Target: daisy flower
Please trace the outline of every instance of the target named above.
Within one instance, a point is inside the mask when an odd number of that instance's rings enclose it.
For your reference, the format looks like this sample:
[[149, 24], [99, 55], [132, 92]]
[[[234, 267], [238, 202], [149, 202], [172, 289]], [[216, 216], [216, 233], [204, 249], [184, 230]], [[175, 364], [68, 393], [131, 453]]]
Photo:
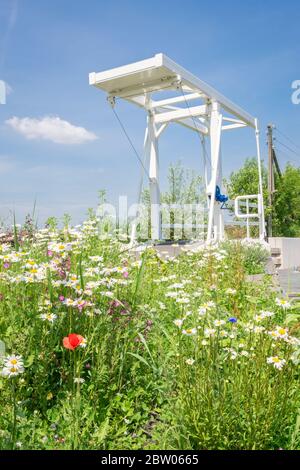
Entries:
[[204, 331], [204, 335], [207, 337], [214, 337], [216, 332], [216, 330], [215, 329], [207, 328]]
[[245, 350], [242, 350], [240, 353], [241, 356], [248, 357], [249, 356], [249, 352]]
[[18, 355], [10, 355], [12, 356], [7, 356], [4, 361], [4, 366], [2, 370], [2, 376], [10, 378], [11, 377], [17, 376], [23, 373], [24, 371], [24, 365], [22, 356]]
[[199, 317], [200, 316], [204, 316], [206, 314], [207, 310], [205, 307], [200, 307], [198, 310]]
[[177, 298], [176, 301], [177, 303], [182, 304], [188, 304], [190, 303], [190, 299], [187, 297], [180, 297], [182, 298]]
[[288, 329], [286, 328], [282, 328], [284, 327], [277, 326], [276, 329], [279, 338], [286, 338], [288, 335]]
[[260, 313], [260, 315], [264, 317], [264, 318], [271, 317], [275, 315], [275, 313], [270, 311], [264, 311], [263, 309]]
[[228, 294], [235, 295], [237, 291], [235, 290], [237, 289], [229, 288], [227, 289], [226, 289], [225, 293]]
[[261, 322], [264, 318], [264, 317], [261, 313], [260, 315], [256, 315], [254, 319], [256, 322]]
[[182, 330], [182, 334], [189, 336], [195, 335], [197, 333], [197, 329], [195, 328], [189, 328], [191, 329]]
[[85, 382], [86, 381], [82, 378], [74, 378], [74, 383], [81, 384]]
[[288, 329], [280, 327], [281, 326], [276, 326], [275, 330], [268, 332], [270, 336], [275, 339], [286, 339], [288, 336]]
[[266, 359], [268, 364], [272, 364], [276, 369], [281, 370], [286, 363], [287, 362], [283, 359], [281, 359], [277, 356], [273, 356]]
[[183, 320], [181, 319], [175, 319], [173, 322], [176, 326], [180, 328], [182, 326], [183, 322]]
[[185, 361], [187, 365], [193, 365], [195, 361], [194, 359], [190, 358]]
[[268, 333], [273, 339], [277, 339], [279, 338], [279, 334], [278, 334], [277, 330], [271, 330], [273, 331], [269, 331]]
[[175, 298], [178, 296], [177, 292], [168, 292], [164, 295], [166, 296], [164, 297]]
[[235, 350], [231, 348], [229, 349], [230, 355], [230, 360], [235, 360], [238, 356], [237, 350], [236, 352]]
[[167, 287], [169, 288], [167, 289], [182, 289], [184, 288], [184, 284], [182, 283], [176, 283]]
[[73, 306], [74, 304], [74, 300], [69, 298], [65, 299], [63, 303], [67, 306]]
[[253, 328], [253, 332], [258, 334], [263, 332], [265, 329], [263, 326], [256, 326]]
[[79, 346], [82, 348], [85, 348], [87, 345], [87, 339], [83, 337], [82, 338]]
[[57, 316], [56, 314], [50, 313], [44, 313], [40, 315], [40, 318], [44, 321], [49, 321], [50, 323], [54, 323], [55, 319], [56, 321]]
[[220, 337], [225, 338], [229, 335], [228, 334], [225, 330], [221, 330], [220, 333]]
[[219, 327], [225, 324], [226, 322], [223, 320], [218, 320], [218, 319], [214, 321], [214, 326]]
[[166, 308], [165, 304], [164, 303], [159, 301], [158, 304], [160, 309], [165, 310]]
[[282, 299], [276, 298], [275, 302], [277, 303], [275, 304], [283, 308], [284, 309], [289, 309], [291, 306], [290, 301], [289, 303], [286, 299]]

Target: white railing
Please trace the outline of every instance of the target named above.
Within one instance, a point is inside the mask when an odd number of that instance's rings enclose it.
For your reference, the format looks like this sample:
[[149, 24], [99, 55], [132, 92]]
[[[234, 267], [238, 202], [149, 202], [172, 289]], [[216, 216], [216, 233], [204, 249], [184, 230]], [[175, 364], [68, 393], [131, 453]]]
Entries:
[[[262, 198], [260, 194], [256, 194], [254, 195], [244, 195], [236, 197], [234, 203], [235, 214], [236, 218], [241, 219], [245, 219], [246, 226], [247, 232], [247, 238], [250, 238], [250, 227], [254, 225], [259, 226], [259, 235], [262, 239], [264, 235], [263, 218], [263, 202]], [[241, 207], [246, 208], [246, 212], [241, 212], [240, 209]], [[256, 219], [254, 218], [258, 219], [258, 222], [251, 221], [251, 219]], [[249, 202], [256, 199], [257, 203]], [[257, 209], [257, 212], [251, 211], [251, 209]]]

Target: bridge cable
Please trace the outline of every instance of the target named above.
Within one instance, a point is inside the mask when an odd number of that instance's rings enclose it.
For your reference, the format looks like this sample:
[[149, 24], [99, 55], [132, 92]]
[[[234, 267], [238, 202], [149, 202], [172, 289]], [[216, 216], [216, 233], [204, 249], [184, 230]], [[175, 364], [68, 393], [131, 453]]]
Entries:
[[144, 164], [142, 159], [139, 154], [127, 131], [124, 125], [114, 107], [112, 105], [112, 110], [120, 126], [130, 145], [134, 153], [143, 169], [147, 176], [149, 180], [150, 182], [151, 180], [150, 176]]
[[201, 142], [203, 151], [203, 155], [205, 160], [209, 165], [211, 168], [211, 164], [210, 160], [207, 155], [207, 151], [205, 145], [204, 146], [205, 141], [205, 137], [202, 134], [197, 124], [197, 122], [193, 115], [192, 114], [188, 101], [186, 98], [186, 96], [183, 90], [182, 84], [180, 83], [179, 87], [182, 95], [185, 101], [186, 107], [188, 110], [191, 118], [197, 131], [197, 134]]

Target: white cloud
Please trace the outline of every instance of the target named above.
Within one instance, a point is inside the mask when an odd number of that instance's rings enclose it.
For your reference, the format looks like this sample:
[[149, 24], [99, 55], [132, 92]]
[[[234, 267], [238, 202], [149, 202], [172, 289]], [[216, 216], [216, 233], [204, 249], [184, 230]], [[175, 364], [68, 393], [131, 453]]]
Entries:
[[86, 142], [93, 141], [98, 138], [95, 134], [82, 127], [76, 126], [58, 117], [48, 116], [42, 117], [44, 118], [36, 119], [27, 117], [23, 118], [13, 117], [7, 120], [6, 123], [7, 124], [16, 131], [30, 140], [36, 140], [40, 139], [49, 140], [55, 143], [64, 144], [80, 144]]

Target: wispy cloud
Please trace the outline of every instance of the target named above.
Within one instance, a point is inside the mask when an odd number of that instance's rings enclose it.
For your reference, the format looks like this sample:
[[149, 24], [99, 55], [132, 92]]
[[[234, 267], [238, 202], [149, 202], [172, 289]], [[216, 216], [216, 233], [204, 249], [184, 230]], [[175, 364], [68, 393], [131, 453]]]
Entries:
[[36, 119], [27, 117], [23, 118], [13, 117], [7, 120], [6, 124], [29, 140], [48, 140], [60, 144], [68, 144], [72, 145], [79, 144], [96, 140], [98, 137], [93, 133], [82, 127], [76, 126], [67, 121], [63, 120], [58, 117], [46, 116], [42, 118]]
[[[6, 5], [9, 5], [9, 14], [8, 12], [6, 27], [4, 26], [2, 30], [4, 33], [2, 37], [1, 36], [0, 49], [0, 66], [2, 66], [5, 60], [6, 52], [9, 40], [12, 32], [16, 23], [18, 15], [18, 0], [12, 0]], [[3, 8], [2, 4], [0, 8]]]

